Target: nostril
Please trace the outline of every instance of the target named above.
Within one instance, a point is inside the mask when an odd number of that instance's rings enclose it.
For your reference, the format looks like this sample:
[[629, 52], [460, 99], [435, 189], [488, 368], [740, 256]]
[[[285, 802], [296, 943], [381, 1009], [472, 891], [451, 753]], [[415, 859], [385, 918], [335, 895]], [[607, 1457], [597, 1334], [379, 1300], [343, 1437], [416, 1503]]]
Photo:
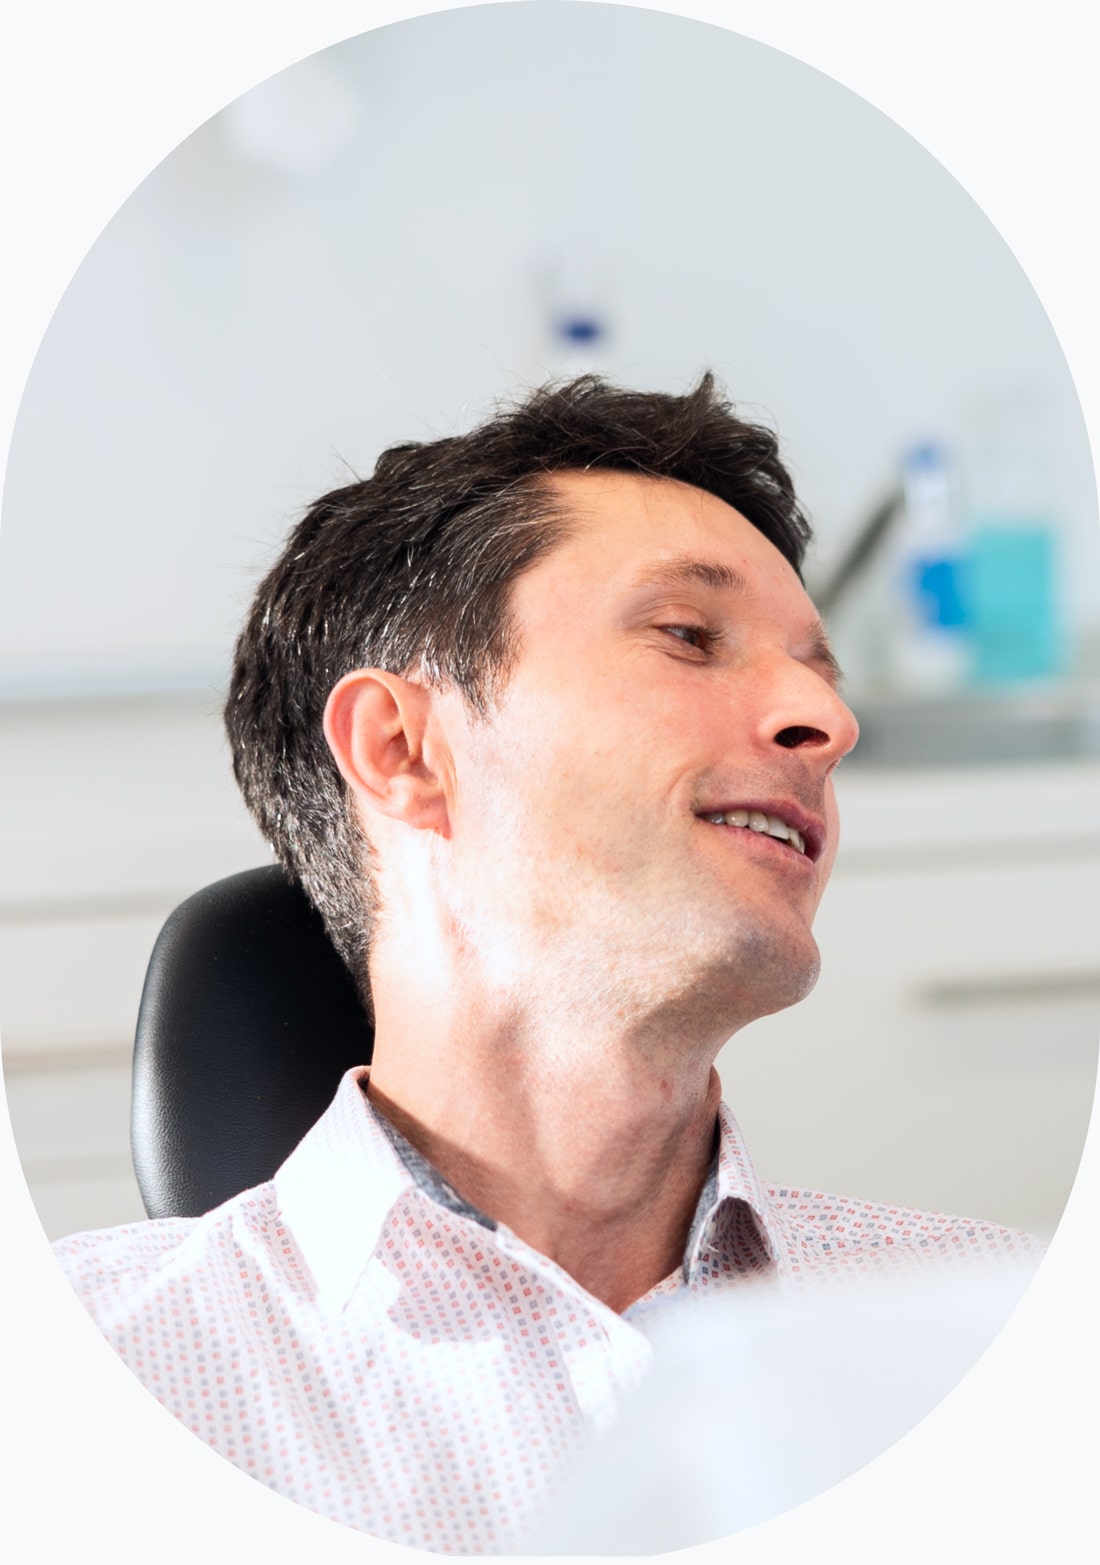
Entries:
[[804, 746], [812, 746], [817, 747], [830, 742], [829, 737], [825, 732], [809, 726], [792, 726], [782, 729], [775, 737], [775, 742], [783, 747], [792, 749]]

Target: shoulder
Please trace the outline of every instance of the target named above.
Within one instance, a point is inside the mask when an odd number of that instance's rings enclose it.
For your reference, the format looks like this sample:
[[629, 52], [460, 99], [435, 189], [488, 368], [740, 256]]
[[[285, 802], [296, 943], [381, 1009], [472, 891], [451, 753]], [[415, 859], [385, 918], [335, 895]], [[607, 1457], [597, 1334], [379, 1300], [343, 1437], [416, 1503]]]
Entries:
[[157, 1297], [192, 1294], [219, 1273], [236, 1271], [242, 1253], [263, 1244], [265, 1236], [277, 1219], [272, 1185], [264, 1185], [248, 1191], [203, 1216], [154, 1219], [106, 1229], [78, 1233], [56, 1242], [51, 1248], [68, 1281], [104, 1331], [147, 1307]]
[[150, 1220], [104, 1229], [77, 1233], [55, 1242], [52, 1247], [55, 1257], [71, 1281], [78, 1282], [93, 1278], [105, 1278], [141, 1269], [156, 1262], [179, 1246], [202, 1220], [198, 1218], [168, 1218]]
[[870, 1260], [886, 1262], [892, 1254], [899, 1258], [972, 1261], [1036, 1262], [1046, 1250], [1043, 1241], [1032, 1235], [980, 1219], [926, 1211], [789, 1186], [766, 1187], [776, 1226], [796, 1264], [799, 1258], [845, 1270], [848, 1262], [858, 1266]]

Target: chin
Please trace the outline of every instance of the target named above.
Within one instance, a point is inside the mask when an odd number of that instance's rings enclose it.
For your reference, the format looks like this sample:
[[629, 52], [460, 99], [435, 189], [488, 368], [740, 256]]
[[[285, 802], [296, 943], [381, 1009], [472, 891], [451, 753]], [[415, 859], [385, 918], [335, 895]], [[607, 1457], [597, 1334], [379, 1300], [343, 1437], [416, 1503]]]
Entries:
[[757, 1012], [759, 1016], [769, 1015], [788, 1008], [806, 999], [815, 987], [820, 970], [820, 964], [816, 962], [811, 966], [804, 967], [798, 972], [790, 971], [784, 983], [775, 985], [769, 994], [762, 997], [765, 1002]]
[[742, 925], [734, 942], [726, 941], [722, 966], [722, 981], [744, 1014], [744, 1022], [789, 1008], [803, 1000], [812, 992], [820, 973], [820, 953], [815, 940], [804, 926], [798, 929]]

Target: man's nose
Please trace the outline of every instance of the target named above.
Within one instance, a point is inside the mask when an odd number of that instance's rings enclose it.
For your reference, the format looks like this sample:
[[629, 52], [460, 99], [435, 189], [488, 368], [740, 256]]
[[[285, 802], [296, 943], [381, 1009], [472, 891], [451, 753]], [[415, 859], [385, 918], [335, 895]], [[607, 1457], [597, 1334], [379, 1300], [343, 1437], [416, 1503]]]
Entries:
[[812, 668], [791, 660], [773, 686], [773, 697], [763, 716], [760, 732], [762, 741], [788, 749], [799, 749], [814, 753], [813, 758], [831, 766], [849, 753], [859, 738], [859, 728], [855, 716], [831, 684]]

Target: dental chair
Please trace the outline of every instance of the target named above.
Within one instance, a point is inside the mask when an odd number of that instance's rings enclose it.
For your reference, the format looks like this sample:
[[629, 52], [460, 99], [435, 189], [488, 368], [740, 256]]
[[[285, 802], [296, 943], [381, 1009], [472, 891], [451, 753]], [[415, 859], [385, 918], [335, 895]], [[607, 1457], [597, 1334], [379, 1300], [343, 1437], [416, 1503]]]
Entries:
[[187, 899], [169, 917], [155, 945], [147, 972], [136, 1029], [131, 1120], [132, 1153], [140, 1191], [149, 1217], [198, 1216], [245, 1189], [267, 1180], [329, 1104], [345, 1069], [370, 1062], [374, 1034], [350, 976], [303, 891], [277, 865], [242, 872], [215, 883]]

